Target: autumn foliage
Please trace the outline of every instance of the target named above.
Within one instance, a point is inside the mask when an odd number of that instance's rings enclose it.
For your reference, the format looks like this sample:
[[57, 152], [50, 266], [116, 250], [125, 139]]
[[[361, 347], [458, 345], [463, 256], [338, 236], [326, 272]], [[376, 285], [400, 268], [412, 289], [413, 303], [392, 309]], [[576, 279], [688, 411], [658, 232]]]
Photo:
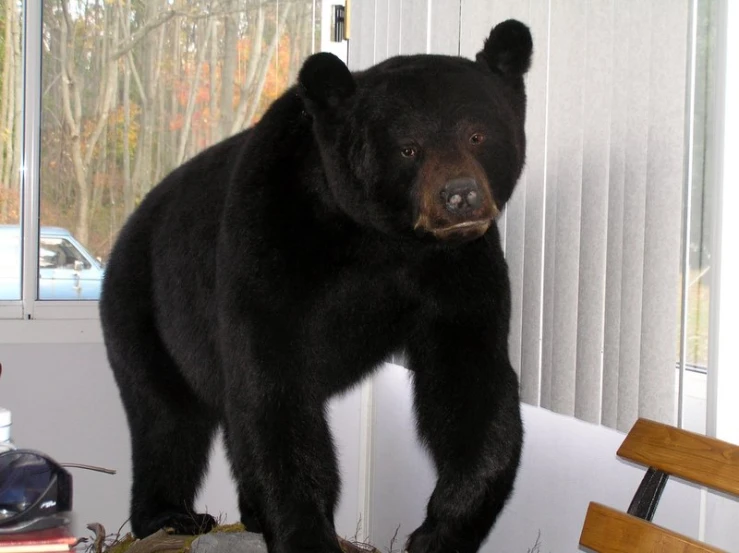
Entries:
[[[293, 82], [301, 61], [319, 46], [320, 2], [305, 0], [44, 0], [42, 84], [41, 175], [41, 223], [67, 227], [97, 255], [105, 258], [125, 218], [163, 176], [202, 149], [248, 126], [258, 119], [272, 100]], [[0, 224], [19, 222], [21, 117], [14, 108], [23, 89], [20, 55], [21, 3], [7, 0], [0, 9], [0, 79], [0, 132]]]

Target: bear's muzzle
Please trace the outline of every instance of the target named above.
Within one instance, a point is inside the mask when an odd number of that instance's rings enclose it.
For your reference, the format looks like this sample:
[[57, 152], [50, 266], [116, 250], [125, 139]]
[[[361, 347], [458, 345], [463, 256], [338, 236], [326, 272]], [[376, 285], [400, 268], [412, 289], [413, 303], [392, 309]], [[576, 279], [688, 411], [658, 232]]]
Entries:
[[421, 191], [418, 214], [413, 230], [422, 234], [430, 234], [439, 240], [466, 241], [480, 237], [488, 230], [492, 222], [499, 214], [499, 210], [486, 183], [480, 184], [479, 180], [471, 177], [459, 177], [448, 180], [439, 186], [430, 186]]

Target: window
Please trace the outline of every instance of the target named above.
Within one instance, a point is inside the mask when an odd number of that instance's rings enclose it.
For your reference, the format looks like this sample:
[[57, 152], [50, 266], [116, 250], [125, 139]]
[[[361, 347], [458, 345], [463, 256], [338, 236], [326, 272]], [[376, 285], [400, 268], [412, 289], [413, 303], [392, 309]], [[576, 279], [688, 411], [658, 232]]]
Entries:
[[22, 59], [23, 27], [22, 23], [23, 3], [17, 0], [6, 0], [0, 6], [0, 300], [20, 300], [21, 288], [21, 252], [19, 242], [12, 239], [6, 232], [7, 227], [17, 227], [20, 221], [21, 205], [21, 156], [23, 135], [22, 130], [23, 85], [22, 74]]
[[73, 239], [66, 230], [53, 228], [41, 227], [39, 243], [39, 300], [64, 300], [75, 299], [80, 300], [99, 299], [103, 274], [102, 266], [84, 247]]
[[16, 300], [20, 299], [21, 266], [21, 246], [19, 233], [16, 233], [17, 237], [12, 235], [11, 231], [16, 230], [18, 226], [9, 225], [0, 227], [0, 298], [8, 300]]
[[[44, 0], [40, 3], [7, 0], [0, 14], [0, 85], [0, 224], [15, 229], [15, 240], [0, 244], [0, 300], [66, 300], [97, 299], [106, 259], [123, 223], [150, 189], [172, 170], [201, 150], [257, 121], [270, 103], [294, 82], [303, 59], [313, 52], [329, 48], [330, 31], [321, 29], [326, 7], [321, 0], [159, 0], [110, 2], [103, 0]], [[26, 124], [40, 128], [36, 142], [37, 155], [30, 155], [23, 189], [20, 176], [24, 113]], [[21, 225], [24, 232], [41, 236], [32, 253], [39, 263], [21, 262]], [[25, 21], [28, 34], [24, 87], [21, 30]], [[38, 282], [23, 285], [20, 274], [38, 274]]]
[[712, 274], [711, 232], [713, 224], [713, 169], [710, 162], [713, 154], [710, 140], [714, 127], [714, 107], [711, 102], [715, 88], [714, 66], [718, 3], [714, 0], [695, 0], [693, 16], [693, 44], [690, 63], [692, 70], [688, 108], [690, 112], [687, 175], [688, 181], [683, 224], [683, 255], [681, 275], [681, 324], [677, 341], [678, 389], [678, 408], [677, 421], [686, 429], [702, 433], [706, 433], [706, 415], [709, 330], [709, 314]]
[[52, 238], [41, 236], [40, 241], [39, 269], [67, 270], [71, 269], [80, 270], [90, 269], [90, 264], [83, 255], [68, 239], [60, 238]]

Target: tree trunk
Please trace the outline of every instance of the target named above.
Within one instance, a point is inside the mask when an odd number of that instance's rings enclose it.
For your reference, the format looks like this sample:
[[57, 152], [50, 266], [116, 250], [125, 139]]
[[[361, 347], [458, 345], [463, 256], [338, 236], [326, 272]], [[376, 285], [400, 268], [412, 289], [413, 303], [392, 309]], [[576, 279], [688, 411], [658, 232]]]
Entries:
[[214, 35], [210, 43], [209, 52], [210, 55], [208, 65], [209, 101], [208, 130], [207, 143], [216, 143], [219, 139], [219, 127], [218, 90], [217, 83], [219, 51], [219, 44], [215, 29], [213, 32]]
[[[64, 69], [64, 76], [62, 80], [62, 95], [64, 116], [72, 147], [72, 158], [76, 183], [77, 220], [75, 234], [82, 243], [88, 244], [91, 195], [90, 179], [88, 169], [91, 165], [96, 146], [106, 127], [114, 96], [117, 73], [117, 63], [106, 56], [104, 85], [99, 89], [98, 107], [97, 120], [83, 152], [81, 140], [82, 116], [82, 108], [81, 87], [78, 82], [74, 62], [74, 27], [67, 4], [67, 0], [60, 0], [64, 20], [62, 24], [62, 38], [60, 46], [60, 59]], [[119, 24], [108, 25], [106, 17], [106, 29], [104, 36], [112, 36], [112, 43], [117, 44], [119, 35]], [[112, 33], [107, 32], [112, 26]]]
[[293, 10], [294, 15], [289, 33], [291, 37], [290, 59], [289, 61], [288, 86], [295, 83], [300, 66], [299, 62], [307, 56], [306, 51], [306, 46], [309, 53], [311, 44], [309, 39], [308, 32], [312, 23], [312, 13], [311, 6], [301, 1], [299, 7]]
[[240, 87], [239, 101], [235, 116], [231, 122], [231, 128], [229, 134], [233, 134], [239, 131], [243, 127], [241, 121], [243, 121], [249, 105], [250, 96], [253, 92], [253, 84], [257, 70], [261, 57], [265, 20], [265, 9], [260, 2], [257, 12], [257, 21], [250, 38], [251, 47], [245, 76]]
[[3, 98], [0, 122], [2, 129], [2, 137], [0, 141], [0, 155], [3, 159], [0, 170], [1, 188], [3, 200], [0, 204], [0, 222], [17, 223], [20, 217], [20, 156], [22, 136], [20, 128], [23, 99], [21, 52], [21, 40], [20, 15], [14, 2], [6, 2], [5, 43], [2, 76], [2, 92]]
[[5, 161], [7, 155], [7, 165], [11, 164], [9, 148], [13, 140], [13, 130], [8, 124], [8, 114], [13, 108], [10, 99], [10, 92], [12, 88], [13, 60], [12, 30], [13, 26], [14, 10], [13, 2], [6, 1], [4, 18], [5, 24], [3, 60], [0, 94], [0, 123], [2, 127], [0, 137], [0, 201], [0, 222], [7, 222], [9, 194], [10, 186], [6, 176], [6, 166]]
[[167, 134], [165, 131], [166, 103], [165, 87], [161, 86], [158, 90], [158, 110], [159, 122], [157, 126], [157, 149], [156, 162], [152, 182], [155, 183], [159, 182], [164, 176], [164, 167], [165, 159], [164, 155], [166, 147], [165, 145]]
[[[136, 154], [133, 182], [141, 198], [152, 188], [152, 164], [154, 152], [154, 135], [156, 123], [156, 97], [160, 82], [165, 33], [168, 28], [165, 24], [160, 30], [156, 38], [149, 36], [142, 40], [143, 51], [139, 57], [142, 61], [142, 72], [144, 76], [144, 82], [141, 93], [142, 99], [139, 132], [139, 139]], [[155, 2], [148, 2], [146, 10], [146, 20], [157, 20], [158, 16]]]
[[209, 18], [206, 24], [204, 36], [202, 42], [197, 49], [197, 57], [191, 84], [190, 82], [188, 101], [186, 109], [183, 128], [180, 137], [177, 158], [177, 165], [182, 164], [185, 160], [186, 149], [190, 135], [191, 124], [195, 106], [195, 100], [200, 81], [201, 71], [214, 25], [214, 20]]
[[245, 113], [243, 119], [237, 121], [238, 128], [243, 128], [251, 124], [254, 117], [259, 106], [264, 89], [265, 80], [269, 69], [269, 65], [277, 50], [284, 22], [291, 12], [292, 5], [288, 3], [279, 15], [273, 36], [267, 51], [261, 60], [259, 73], [252, 89], [253, 90], [249, 104], [249, 108]]
[[219, 138], [224, 138], [230, 133], [234, 115], [234, 95], [235, 77], [237, 65], [238, 31], [237, 15], [230, 13], [226, 15], [224, 23], [223, 63], [221, 73], [221, 85], [220, 118], [219, 116], [220, 129]]
[[[14, 75], [13, 81], [14, 87], [14, 109], [15, 113], [12, 120], [12, 125], [14, 140], [14, 152], [11, 157], [12, 161], [10, 178], [11, 188], [20, 191], [21, 167], [21, 157], [19, 154], [22, 150], [23, 133], [21, 131], [23, 107], [24, 98], [23, 97], [24, 91], [22, 57], [22, 42], [21, 19], [19, 12], [15, 12], [13, 20], [13, 49], [14, 53], [13, 57]], [[20, 204], [18, 208], [20, 211]]]
[[[132, 58], [128, 57], [125, 63], [123, 87], [124, 124], [123, 139], [123, 184], [124, 216], [127, 216], [133, 212], [134, 208], [134, 194], [133, 185], [131, 177], [131, 145], [130, 140], [131, 126], [130, 85], [133, 62]], [[131, 0], [127, 0], [125, 8], [125, 16], [122, 21], [124, 28], [124, 37], [128, 38], [130, 34], [129, 26], [131, 19], [130, 15], [131, 11]]]
[[[80, 95], [74, 67], [73, 51], [74, 39], [72, 22], [66, 4], [66, 0], [60, 0], [64, 18], [61, 26], [60, 57], [64, 73], [61, 84], [63, 108], [66, 128], [71, 144], [73, 165], [76, 182], [76, 188], [80, 195], [87, 195], [87, 178], [80, 143], [80, 129], [81, 107]], [[78, 220], [78, 226], [81, 216]]]
[[[172, 78], [173, 83], [178, 82], [181, 77], [183, 65], [182, 56], [182, 42], [181, 37], [182, 33], [181, 22], [178, 18], [174, 23], [173, 40], [173, 52], [172, 63], [173, 67]], [[171, 168], [176, 166], [176, 158], [178, 139], [178, 130], [173, 124], [169, 129], [170, 142], [167, 151], [167, 161], [166, 165]], [[176, 89], [172, 86], [170, 97], [170, 113], [168, 118], [164, 122], [165, 124], [177, 121], [179, 117], [179, 106]]]

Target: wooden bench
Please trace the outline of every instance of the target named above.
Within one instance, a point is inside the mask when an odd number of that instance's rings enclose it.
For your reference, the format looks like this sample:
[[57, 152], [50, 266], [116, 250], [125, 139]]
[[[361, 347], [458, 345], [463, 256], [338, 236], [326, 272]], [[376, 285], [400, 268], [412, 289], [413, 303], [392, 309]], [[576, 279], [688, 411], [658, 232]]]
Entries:
[[721, 492], [739, 496], [739, 446], [645, 419], [638, 419], [616, 454], [621, 457], [649, 467], [631, 503], [627, 514], [598, 503], [590, 502], [580, 538], [580, 545], [598, 553], [726, 553], [721, 550], [656, 525], [651, 522], [662, 492], [670, 474]]

